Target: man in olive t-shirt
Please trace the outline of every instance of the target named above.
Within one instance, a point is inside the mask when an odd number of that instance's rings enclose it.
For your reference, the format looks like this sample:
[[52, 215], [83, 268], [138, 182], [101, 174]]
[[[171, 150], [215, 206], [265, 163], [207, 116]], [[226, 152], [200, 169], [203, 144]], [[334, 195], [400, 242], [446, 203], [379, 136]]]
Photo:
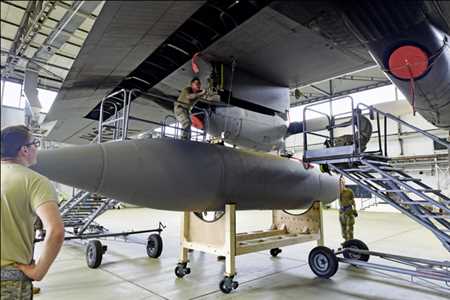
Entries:
[[[2, 129], [1, 134], [1, 204], [0, 208], [1, 222], [0, 234], [1, 238], [1, 250], [0, 254], [1, 268], [1, 299], [32, 299], [32, 287], [31, 280], [40, 280], [44, 277], [57, 255], [64, 240], [64, 232], [63, 223], [58, 209], [56, 192], [47, 178], [27, 168], [36, 163], [37, 151], [39, 140], [33, 139], [29, 130], [24, 126], [13, 126]], [[46, 233], [40, 257], [34, 264], [33, 259], [34, 223], [37, 215], [42, 220]]]

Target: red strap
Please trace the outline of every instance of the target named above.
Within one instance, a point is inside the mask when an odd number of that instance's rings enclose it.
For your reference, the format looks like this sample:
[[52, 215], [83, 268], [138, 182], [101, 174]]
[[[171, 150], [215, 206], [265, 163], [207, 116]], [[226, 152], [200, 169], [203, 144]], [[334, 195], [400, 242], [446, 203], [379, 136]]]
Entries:
[[200, 70], [198, 64], [197, 66], [196, 60], [197, 56], [201, 53], [199, 52], [198, 52], [194, 54], [191, 61], [192, 71], [195, 73], [193, 74], [198, 74]]
[[410, 64], [408, 64], [406, 65], [410, 74], [410, 85], [409, 90], [411, 98], [412, 105], [413, 111], [413, 115], [414, 117], [416, 113], [415, 100], [415, 89], [414, 78], [412, 72], [412, 70]]

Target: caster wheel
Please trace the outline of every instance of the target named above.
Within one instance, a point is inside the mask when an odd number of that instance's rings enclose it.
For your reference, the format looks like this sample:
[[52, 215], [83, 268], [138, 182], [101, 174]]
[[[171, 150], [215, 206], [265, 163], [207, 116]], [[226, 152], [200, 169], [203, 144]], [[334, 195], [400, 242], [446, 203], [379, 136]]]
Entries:
[[272, 257], [276, 257], [283, 251], [279, 248], [274, 248], [270, 250], [270, 253]]
[[[352, 239], [347, 241], [342, 244], [343, 248], [351, 248], [361, 250], [369, 250], [368, 246], [363, 242], [360, 240], [356, 239]], [[344, 249], [343, 255], [345, 258], [358, 260], [366, 262], [369, 261], [370, 255], [366, 254], [364, 254], [356, 253], [350, 250], [351, 251], [345, 251]]]
[[105, 245], [104, 247], [99, 240], [90, 240], [86, 248], [86, 261], [89, 268], [98, 268], [100, 265], [102, 261], [102, 257], [104, 253], [105, 253], [107, 249]]
[[224, 293], [228, 294], [229, 293], [234, 289], [236, 289], [239, 287], [239, 283], [237, 281], [233, 281], [233, 277], [229, 277], [225, 276], [223, 280], [221, 280], [219, 284], [220, 290]]
[[147, 244], [146, 247], [147, 255], [152, 258], [157, 258], [161, 255], [163, 248], [163, 242], [161, 236], [158, 234], [151, 234], [148, 238]]
[[183, 264], [179, 263], [176, 267], [174, 271], [175, 271], [175, 275], [179, 278], [183, 278], [186, 275], [190, 274], [191, 272], [190, 268], [186, 267], [187, 264]]
[[308, 261], [311, 269], [318, 277], [323, 278], [329, 278], [333, 276], [337, 272], [338, 268], [338, 261], [336, 256], [332, 250], [326, 247], [320, 246], [316, 247], [310, 252]]

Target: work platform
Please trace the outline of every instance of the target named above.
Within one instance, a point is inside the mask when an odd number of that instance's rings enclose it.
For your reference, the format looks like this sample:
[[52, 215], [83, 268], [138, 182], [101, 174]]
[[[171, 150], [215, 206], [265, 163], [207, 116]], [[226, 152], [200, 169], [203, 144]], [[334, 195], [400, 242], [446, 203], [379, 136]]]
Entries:
[[[303, 135], [304, 151], [303, 161], [321, 164], [322, 168], [340, 175], [350, 180], [373, 195], [380, 198], [413, 220], [432, 232], [445, 248], [450, 252], [450, 198], [439, 190], [426, 185], [420, 178], [415, 178], [409, 175], [400, 168], [396, 168], [389, 163], [387, 136], [388, 121], [404, 126], [442, 146], [449, 149], [449, 143], [390, 114], [360, 103], [355, 108], [352, 96], [348, 96], [320, 102], [306, 106], [303, 111], [304, 129]], [[314, 273], [319, 277], [330, 278], [338, 271], [338, 262], [348, 263], [357, 266], [409, 275], [413, 278], [417, 277], [438, 281], [448, 286], [450, 282], [450, 265], [448, 261], [439, 261], [428, 259], [421, 259], [371, 251], [364, 242], [354, 239], [345, 242], [342, 248], [335, 251], [326, 247], [320, 246], [313, 249], [309, 256], [309, 264]], [[364, 113], [376, 123], [375, 129], [370, 135], [377, 133], [378, 149], [371, 151], [365, 151], [366, 144], [362, 144], [361, 124]], [[340, 100], [346, 100], [350, 101], [351, 111], [334, 115], [321, 112], [311, 107]], [[351, 134], [347, 135], [348, 143], [337, 145], [334, 129], [343, 126], [336, 125], [336, 116], [350, 119]], [[308, 121], [306, 117], [308, 112], [313, 112], [320, 115], [327, 121], [326, 128], [308, 128]], [[310, 149], [308, 139], [311, 135], [324, 139], [326, 148], [318, 149]], [[372, 255], [388, 261], [397, 263], [397, 266], [369, 263], [368, 260]]]
[[288, 246], [317, 240], [318, 245], [324, 245], [323, 232], [322, 207], [320, 202], [315, 202], [309, 209], [299, 215], [280, 210], [272, 210], [272, 223], [267, 229], [257, 231], [236, 233], [236, 204], [227, 204], [224, 213], [215, 220], [209, 221], [202, 219], [200, 213], [190, 212], [184, 212], [182, 222], [180, 237], [180, 260], [175, 269], [176, 276], [180, 278], [191, 273], [191, 269], [187, 266], [189, 262], [189, 249], [225, 257], [225, 275], [219, 285], [222, 292], [229, 293], [238, 287], [238, 282], [233, 280], [236, 273], [235, 256], [266, 250], [270, 250], [270, 254], [274, 257], [281, 253], [280, 247]]

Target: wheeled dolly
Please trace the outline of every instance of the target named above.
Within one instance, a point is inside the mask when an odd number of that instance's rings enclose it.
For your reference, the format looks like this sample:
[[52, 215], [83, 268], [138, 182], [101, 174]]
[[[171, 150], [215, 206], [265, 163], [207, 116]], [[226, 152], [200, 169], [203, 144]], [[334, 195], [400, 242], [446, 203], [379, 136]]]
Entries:
[[[100, 238], [118, 237], [128, 241], [128, 237], [135, 234], [152, 233], [148, 237], [146, 243], [146, 253], [151, 258], [157, 258], [161, 255], [163, 248], [163, 242], [160, 234], [165, 227], [161, 222], [158, 227], [159, 228], [139, 231], [132, 231], [116, 233], [109, 233], [102, 227], [101, 231], [94, 233], [89, 233], [77, 234], [76, 229], [72, 232], [66, 231], [65, 241], [70, 240], [88, 240], [85, 252], [86, 263], [89, 268], [98, 268], [101, 264], [103, 255], [107, 252], [107, 246], [101, 244]], [[45, 236], [43, 236], [35, 240], [35, 242], [40, 242], [44, 240]]]
[[238, 288], [239, 284], [236, 280], [235, 257], [244, 254], [268, 250], [272, 257], [276, 257], [282, 252], [281, 247], [312, 241], [317, 241], [320, 246], [323, 242], [321, 205], [316, 201], [309, 210], [301, 214], [292, 214], [276, 209], [272, 213], [272, 225], [270, 229], [236, 234], [236, 208], [234, 204], [227, 204], [224, 213], [215, 212], [213, 220], [206, 220], [201, 213], [185, 212], [183, 216], [181, 231], [181, 240], [180, 259], [174, 271], [179, 279], [191, 273], [188, 256], [191, 249], [212, 254], [221, 257], [225, 257], [225, 273], [223, 278], [219, 283], [220, 290], [224, 293], [229, 293], [233, 290]]
[[[365, 243], [357, 239], [353, 239], [345, 242], [342, 247], [336, 251], [323, 246], [316, 247], [310, 252], [308, 261], [311, 269], [318, 277], [325, 278], [330, 278], [337, 272], [339, 263], [346, 263], [354, 266], [397, 273], [411, 276], [411, 282], [414, 277], [433, 280], [443, 282], [447, 287], [450, 283], [450, 261], [439, 261], [417, 258], [403, 256], [371, 251], [369, 249]], [[371, 256], [376, 257], [397, 263], [398, 266], [368, 262]]]

